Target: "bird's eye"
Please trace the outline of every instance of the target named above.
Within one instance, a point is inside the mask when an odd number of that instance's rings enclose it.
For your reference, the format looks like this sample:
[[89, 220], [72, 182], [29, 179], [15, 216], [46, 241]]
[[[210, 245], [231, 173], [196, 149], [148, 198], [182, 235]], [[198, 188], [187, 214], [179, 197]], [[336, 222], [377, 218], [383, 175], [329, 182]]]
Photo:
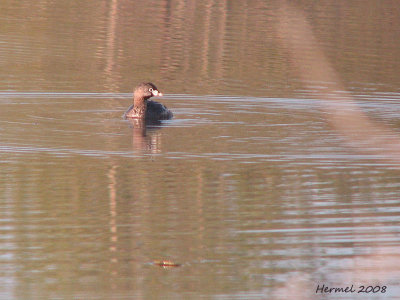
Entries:
[[153, 88], [149, 88], [149, 91], [152, 92], [153, 92]]

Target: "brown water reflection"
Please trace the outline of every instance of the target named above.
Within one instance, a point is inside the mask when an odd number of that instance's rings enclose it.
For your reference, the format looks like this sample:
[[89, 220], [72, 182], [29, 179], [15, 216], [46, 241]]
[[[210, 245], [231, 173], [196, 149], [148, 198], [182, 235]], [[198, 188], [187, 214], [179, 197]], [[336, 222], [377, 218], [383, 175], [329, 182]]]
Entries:
[[[348, 147], [349, 140], [346, 119], [336, 127], [330, 122], [338, 111], [322, 105], [331, 91], [340, 89], [341, 100], [351, 100], [355, 110], [379, 128], [383, 123], [396, 138], [399, 117], [399, 11], [394, 1], [326, 2], [294, 1], [300, 12], [286, 19], [291, 10], [278, 1], [119, 1], [94, 2], [1, 2], [0, 7], [0, 206], [0, 231], [0, 298], [9, 299], [190, 299], [207, 298], [230, 299], [262, 299], [313, 298], [318, 283], [334, 286], [359, 285], [387, 285], [386, 299], [396, 299], [400, 289], [397, 270], [399, 239], [399, 170], [392, 162], [382, 158], [382, 144], [371, 152], [359, 152], [360, 146]], [[174, 111], [174, 119], [150, 126], [124, 120], [120, 117], [131, 102], [131, 94], [118, 94], [131, 91], [133, 84], [149, 79], [169, 93], [162, 101]], [[164, 269], [154, 265], [154, 261], [172, 261], [182, 265], [178, 268]], [[344, 295], [334, 294], [320, 297], [343, 300]], [[363, 295], [377, 300], [382, 294]]]
[[127, 122], [129, 122], [131, 126], [132, 130], [132, 145], [133, 149], [139, 151], [139, 152], [143, 151], [145, 153], [157, 153], [161, 152], [162, 142], [162, 135], [158, 132], [162, 127], [162, 123], [159, 121], [154, 121], [150, 122], [143, 119], [128, 119]]
[[[130, 91], [133, 84], [148, 79], [168, 86], [169, 93], [208, 94], [212, 93], [281, 96], [293, 95], [293, 90], [301, 88], [286, 52], [280, 45], [279, 36], [275, 30], [281, 6], [279, 1], [236, 1], [232, 2], [200, 1], [148, 1], [145, 6], [140, 2], [117, 1], [96, 3], [86, 3], [82, 6], [75, 3], [57, 5], [40, 0], [28, 5], [21, 2], [11, 7], [3, 3], [2, 12], [5, 17], [1, 20], [3, 47], [1, 60], [3, 68], [8, 71], [1, 84], [10, 89], [29, 91], [35, 90], [50, 91]], [[345, 83], [345, 88], [368, 88], [372, 84], [374, 89], [386, 90], [398, 87], [399, 53], [399, 10], [396, 2], [386, 2], [366, 1], [362, 4], [331, 1], [316, 3], [308, 1], [298, 1], [297, 6], [304, 10], [321, 46]], [[21, 16], [30, 15], [22, 22], [14, 22]]]

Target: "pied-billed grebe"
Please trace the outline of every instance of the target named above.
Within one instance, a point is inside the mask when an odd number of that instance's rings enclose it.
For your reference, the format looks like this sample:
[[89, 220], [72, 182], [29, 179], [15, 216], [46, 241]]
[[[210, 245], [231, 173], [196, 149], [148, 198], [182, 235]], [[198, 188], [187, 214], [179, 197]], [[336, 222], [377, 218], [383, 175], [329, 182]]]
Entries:
[[149, 82], [140, 84], [134, 89], [133, 96], [133, 103], [124, 114], [124, 118], [133, 118], [151, 120], [162, 120], [171, 119], [173, 116], [172, 112], [166, 108], [163, 104], [153, 101], [148, 99], [154, 96], [162, 96], [163, 94], [159, 92], [156, 86]]

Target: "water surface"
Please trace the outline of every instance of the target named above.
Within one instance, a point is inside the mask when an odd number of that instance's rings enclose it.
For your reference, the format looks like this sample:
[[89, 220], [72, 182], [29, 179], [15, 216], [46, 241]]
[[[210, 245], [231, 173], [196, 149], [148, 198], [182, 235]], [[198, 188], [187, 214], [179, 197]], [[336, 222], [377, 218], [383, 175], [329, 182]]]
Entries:
[[[0, 232], [0, 294], [2, 299], [221, 299], [395, 299], [399, 292], [400, 200], [399, 161], [396, 149], [400, 115], [398, 12], [395, 4], [371, 1], [350, 3], [296, 1], [315, 37], [292, 36], [292, 41], [316, 41], [306, 54], [318, 60], [313, 49], [319, 49], [326, 59], [319, 78], [313, 70], [304, 75], [301, 47], [292, 47], [280, 27], [287, 11], [278, 2], [248, 1], [219, 3], [215, 1], [149, 1], [145, 4], [113, 0], [93, 3], [38, 1], [0, 4]], [[174, 119], [146, 127], [122, 118], [123, 111], [130, 105], [132, 85], [143, 80], [152, 80], [166, 96], [159, 99], [174, 112]], [[386, 286], [385, 293], [315, 295], [315, 289], [322, 284], [333, 286]], [[162, 268], [153, 263], [162, 260], [177, 262], [179, 267]], [[339, 106], [331, 103], [332, 90]], [[372, 143], [364, 128], [371, 128]]]

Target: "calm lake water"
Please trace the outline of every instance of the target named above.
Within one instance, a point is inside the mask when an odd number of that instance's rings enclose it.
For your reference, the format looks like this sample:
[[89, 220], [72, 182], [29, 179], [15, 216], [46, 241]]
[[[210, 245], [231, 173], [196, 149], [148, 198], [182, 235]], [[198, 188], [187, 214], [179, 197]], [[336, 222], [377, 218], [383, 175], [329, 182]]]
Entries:
[[[400, 287], [400, 10], [397, 1], [294, 1], [287, 7], [279, 1], [117, 1], [1, 1], [0, 11], [0, 299], [398, 299]], [[158, 99], [175, 113], [172, 120], [145, 127], [120, 117], [131, 102], [133, 86], [142, 81], [153, 81], [166, 96]], [[161, 261], [170, 261], [180, 266], [164, 267], [156, 264]], [[322, 286], [344, 289], [322, 294]]]

